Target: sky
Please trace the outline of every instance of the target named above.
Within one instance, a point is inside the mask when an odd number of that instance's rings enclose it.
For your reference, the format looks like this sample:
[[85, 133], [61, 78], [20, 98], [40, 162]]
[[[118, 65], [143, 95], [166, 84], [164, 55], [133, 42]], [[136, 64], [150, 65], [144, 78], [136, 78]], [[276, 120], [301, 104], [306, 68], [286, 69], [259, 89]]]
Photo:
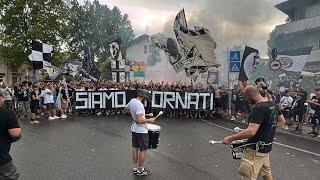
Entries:
[[179, 11], [184, 8], [186, 13], [187, 21], [189, 27], [200, 26], [208, 28], [212, 34], [217, 44], [217, 53], [221, 53], [231, 48], [236, 45], [240, 45], [244, 47], [246, 45], [257, 48], [262, 56], [266, 56], [267, 48], [267, 42], [269, 34], [276, 26], [284, 23], [286, 15], [273, 6], [285, 0], [98, 0], [102, 4], [106, 4], [111, 8], [116, 6], [124, 13], [128, 14], [132, 24], [136, 37], [146, 33], [150, 35], [158, 33], [162, 33], [169, 36], [173, 36], [173, 31], [172, 26], [174, 18]]

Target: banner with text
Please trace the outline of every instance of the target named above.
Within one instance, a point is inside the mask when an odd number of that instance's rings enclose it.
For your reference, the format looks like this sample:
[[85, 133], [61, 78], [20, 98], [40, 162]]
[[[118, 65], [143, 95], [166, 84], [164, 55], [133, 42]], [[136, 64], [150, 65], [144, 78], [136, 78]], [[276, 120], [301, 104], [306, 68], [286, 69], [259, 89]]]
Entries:
[[[186, 92], [174, 92], [154, 91], [150, 91], [150, 100], [145, 105], [146, 108], [167, 109], [181, 109], [202, 110], [206, 110], [210, 111], [214, 110], [214, 94], [212, 93], [200, 92], [202, 93]], [[75, 95], [76, 99], [76, 109], [107, 109], [124, 108], [130, 100], [137, 96], [137, 91], [133, 90], [109, 90], [107, 91], [77, 91]]]

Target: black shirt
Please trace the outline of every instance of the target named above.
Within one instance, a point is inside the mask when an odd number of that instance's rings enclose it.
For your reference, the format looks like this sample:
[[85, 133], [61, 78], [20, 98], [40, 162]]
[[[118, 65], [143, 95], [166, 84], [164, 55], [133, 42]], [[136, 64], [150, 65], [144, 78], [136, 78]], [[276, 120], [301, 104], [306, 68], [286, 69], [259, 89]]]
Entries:
[[28, 90], [23, 90], [23, 89], [19, 91], [18, 96], [18, 100], [21, 101], [29, 101], [29, 96], [28, 98], [29, 92]]
[[293, 102], [292, 109], [292, 114], [295, 115], [300, 115], [304, 113], [304, 104], [305, 102], [303, 98], [296, 100]]
[[65, 89], [61, 89], [60, 93], [61, 91], [61, 96], [63, 100], [67, 100], [68, 99], [67, 94]]
[[38, 96], [38, 92], [34, 91], [32, 91], [31, 94], [31, 99], [30, 103], [32, 107], [36, 107], [39, 103], [39, 100], [35, 99], [32, 99], [32, 96], [37, 97]]
[[[252, 107], [251, 113], [249, 119], [249, 123], [261, 124], [258, 130], [254, 136], [248, 139], [248, 143], [256, 143], [260, 141], [266, 143], [266, 144], [274, 142], [273, 141], [279, 116], [281, 114], [277, 105], [272, 102], [268, 101], [269, 102], [262, 102], [257, 104]], [[264, 153], [268, 153], [272, 150], [272, 145], [267, 145], [260, 149], [259, 152]], [[251, 148], [255, 149], [255, 146], [248, 146]]]
[[11, 146], [11, 137], [8, 132], [9, 129], [18, 128], [20, 127], [18, 123], [17, 119], [14, 112], [7, 109], [1, 107], [0, 110], [0, 154], [0, 166], [5, 164], [11, 161], [13, 159], [12, 158], [9, 153]]

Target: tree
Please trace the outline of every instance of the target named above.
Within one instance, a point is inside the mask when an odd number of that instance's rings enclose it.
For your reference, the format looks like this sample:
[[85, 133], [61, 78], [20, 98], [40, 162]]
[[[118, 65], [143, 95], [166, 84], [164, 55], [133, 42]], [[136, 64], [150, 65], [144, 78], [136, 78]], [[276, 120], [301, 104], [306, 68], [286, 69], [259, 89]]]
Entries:
[[0, 4], [0, 27], [1, 31], [0, 40], [1, 44], [0, 47], [0, 55], [4, 60], [5, 63], [13, 70], [17, 70], [21, 65], [29, 62], [28, 56], [31, 52], [31, 44], [32, 40], [36, 40], [53, 45], [55, 53], [59, 53], [61, 50], [61, 46], [68, 33], [66, 21], [67, 11], [66, 5], [63, 0], [35, 0], [31, 1], [27, 0], [2, 0]]
[[133, 29], [132, 28], [131, 23], [127, 14], [122, 15], [120, 11], [117, 7], [110, 9], [106, 5], [102, 5], [96, 0], [92, 2], [86, 1], [82, 7], [76, 0], [71, 0], [69, 4], [69, 25], [70, 25], [68, 41], [68, 45], [72, 55], [72, 58], [79, 58], [83, 57], [85, 49], [90, 49], [93, 53], [95, 58], [98, 59], [99, 65], [103, 62], [108, 60], [109, 55], [109, 42], [119, 37], [121, 38], [124, 46], [131, 41], [134, 37]]

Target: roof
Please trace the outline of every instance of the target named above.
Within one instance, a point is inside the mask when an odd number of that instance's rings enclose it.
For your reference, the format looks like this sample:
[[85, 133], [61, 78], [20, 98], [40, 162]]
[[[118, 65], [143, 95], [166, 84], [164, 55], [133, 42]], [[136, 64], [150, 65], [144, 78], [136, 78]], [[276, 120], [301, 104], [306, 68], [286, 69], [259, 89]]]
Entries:
[[276, 5], [275, 7], [286, 14], [289, 15], [290, 11], [296, 8], [302, 8], [305, 4], [314, 2], [316, 0], [289, 0], [285, 1]]
[[130, 41], [126, 47], [128, 47], [141, 41], [145, 39], [149, 39], [150, 36], [149, 36], [145, 34], [142, 35], [136, 38], [131, 41]]

